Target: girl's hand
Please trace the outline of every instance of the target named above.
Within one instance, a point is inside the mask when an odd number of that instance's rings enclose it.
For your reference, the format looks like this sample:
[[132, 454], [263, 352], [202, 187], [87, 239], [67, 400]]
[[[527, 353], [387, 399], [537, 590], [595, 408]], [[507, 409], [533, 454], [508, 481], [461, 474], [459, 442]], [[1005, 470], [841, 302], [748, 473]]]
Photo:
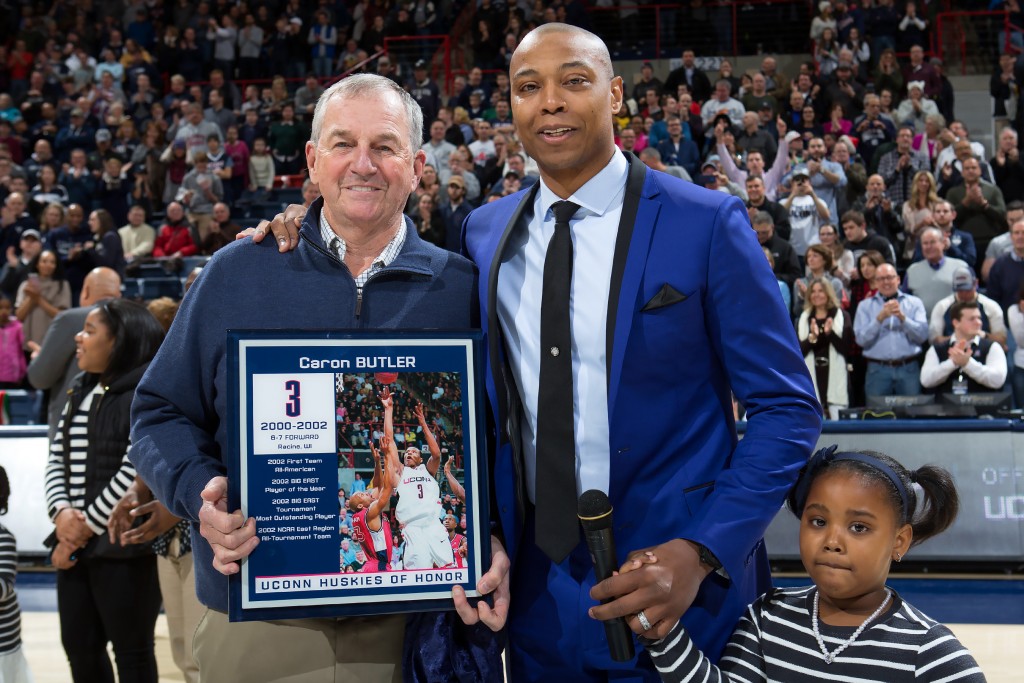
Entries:
[[77, 558], [73, 556], [77, 550], [75, 546], [60, 541], [51, 554], [51, 562], [55, 568], [62, 570], [68, 570], [74, 567], [77, 562]]
[[636, 570], [647, 564], [653, 564], [657, 562], [657, 556], [651, 551], [645, 551], [644, 553], [628, 559], [618, 570], [617, 574], [625, 574]]

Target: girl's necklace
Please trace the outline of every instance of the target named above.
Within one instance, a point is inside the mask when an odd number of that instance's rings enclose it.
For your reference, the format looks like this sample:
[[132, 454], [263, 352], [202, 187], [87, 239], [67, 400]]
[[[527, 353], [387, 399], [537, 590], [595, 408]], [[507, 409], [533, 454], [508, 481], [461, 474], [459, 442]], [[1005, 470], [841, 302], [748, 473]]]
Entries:
[[878, 608], [855, 630], [852, 635], [843, 642], [830, 654], [819, 631], [819, 597], [820, 591], [815, 591], [812, 614], [812, 630], [821, 651], [827, 664], [831, 664], [839, 654], [849, 647], [870, 624], [886, 609], [890, 602], [892, 594], [889, 588], [885, 588], [885, 598]]

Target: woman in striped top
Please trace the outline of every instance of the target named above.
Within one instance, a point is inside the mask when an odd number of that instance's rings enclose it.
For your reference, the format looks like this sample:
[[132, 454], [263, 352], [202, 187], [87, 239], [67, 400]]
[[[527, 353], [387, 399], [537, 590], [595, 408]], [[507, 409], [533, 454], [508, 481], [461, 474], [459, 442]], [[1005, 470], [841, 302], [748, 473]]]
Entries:
[[93, 308], [76, 338], [76, 356], [82, 373], [75, 380], [53, 442], [46, 472], [47, 508], [56, 528], [50, 539], [53, 565], [57, 568], [58, 607], [62, 640], [75, 682], [114, 682], [114, 671], [106, 651], [108, 640], [113, 646], [120, 682], [156, 682], [157, 672], [154, 650], [154, 629], [161, 602], [154, 554], [150, 546], [123, 546], [110, 542], [107, 526], [112, 509], [133, 481], [136, 473], [126, 457], [129, 442], [130, 406], [138, 383], [163, 338], [163, 329], [143, 306], [124, 300], [113, 300]]
[[[800, 554], [814, 586], [770, 591], [753, 603], [740, 621], [717, 666], [695, 648], [681, 621], [661, 641], [642, 639], [664, 681], [816, 681], [901, 682], [952, 681], [985, 682], [985, 678], [976, 661], [949, 630], [910, 605], [885, 584], [892, 561], [899, 562], [911, 547], [946, 529], [955, 519], [959, 503], [951, 475], [942, 468], [926, 466], [911, 472], [887, 455], [871, 452], [836, 452], [835, 445], [814, 454], [787, 499], [791, 509], [800, 519]], [[623, 572], [637, 571], [658, 559], [649, 553], [628, 561]], [[639, 636], [644, 634], [635, 617], [628, 621]], [[919, 507], [915, 484], [923, 491], [924, 499]]]
[[[33, 679], [22, 648], [20, 611], [15, 590], [15, 580], [17, 572], [17, 554], [15, 538], [7, 528], [0, 523], [0, 683], [31, 683]], [[0, 465], [0, 515], [7, 514], [10, 492], [10, 485], [5, 469]]]

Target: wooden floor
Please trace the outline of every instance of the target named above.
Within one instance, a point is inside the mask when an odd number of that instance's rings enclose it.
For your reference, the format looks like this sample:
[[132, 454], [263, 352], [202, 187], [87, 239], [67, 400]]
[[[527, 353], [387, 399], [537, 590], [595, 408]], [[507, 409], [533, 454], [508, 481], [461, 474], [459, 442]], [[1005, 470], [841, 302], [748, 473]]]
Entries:
[[[71, 679], [69, 667], [61, 644], [58, 617], [57, 612], [22, 612], [22, 637], [24, 650], [34, 677], [35, 683], [69, 683]], [[156, 629], [156, 648], [160, 683], [181, 682], [185, 679], [172, 660], [165, 617], [160, 614]]]
[[[950, 624], [950, 628], [971, 651], [979, 662], [990, 683], [1020, 683], [1023, 679], [1020, 665], [1021, 647], [1024, 642], [1024, 625]], [[23, 616], [23, 638], [26, 655], [37, 683], [69, 683], [70, 675], [61, 644], [57, 614], [53, 612], [25, 612]], [[156, 628], [156, 647], [161, 683], [179, 682], [185, 680], [172, 661], [165, 620], [161, 614]]]

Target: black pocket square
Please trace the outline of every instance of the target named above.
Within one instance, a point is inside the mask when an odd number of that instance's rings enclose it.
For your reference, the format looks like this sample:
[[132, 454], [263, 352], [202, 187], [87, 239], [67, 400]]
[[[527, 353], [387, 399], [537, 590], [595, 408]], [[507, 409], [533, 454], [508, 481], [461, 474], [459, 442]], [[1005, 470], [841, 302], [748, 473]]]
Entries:
[[664, 284], [657, 294], [646, 303], [641, 310], [644, 312], [668, 306], [685, 300], [687, 296], [683, 294], [668, 284]]

